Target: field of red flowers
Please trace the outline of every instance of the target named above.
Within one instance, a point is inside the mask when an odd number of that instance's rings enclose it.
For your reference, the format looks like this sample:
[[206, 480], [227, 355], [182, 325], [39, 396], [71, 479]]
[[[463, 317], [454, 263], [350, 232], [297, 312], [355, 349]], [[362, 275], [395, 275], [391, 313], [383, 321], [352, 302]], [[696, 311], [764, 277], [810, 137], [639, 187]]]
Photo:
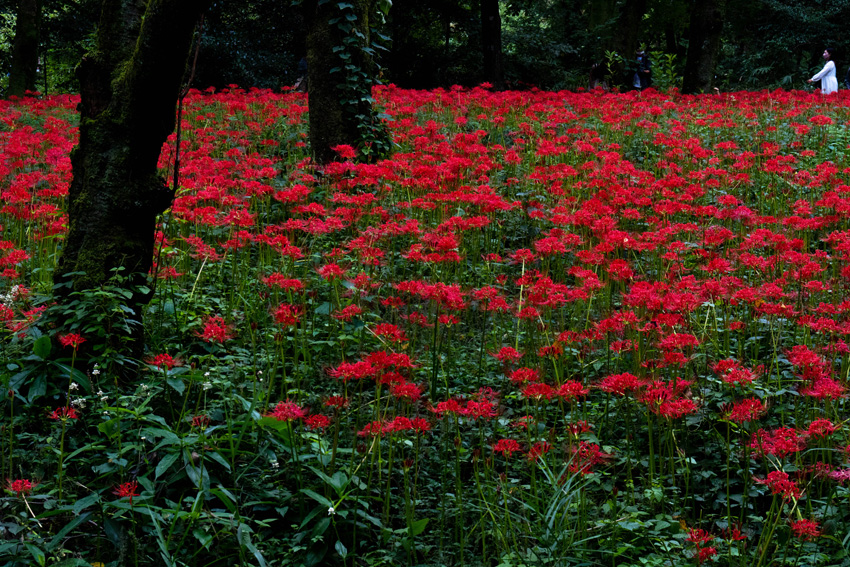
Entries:
[[[185, 103], [178, 195], [158, 227], [156, 265], [146, 289], [129, 288], [125, 274], [60, 308], [51, 305], [52, 277], [62, 245], [78, 97], [66, 95], [0, 103], [0, 381], [6, 394], [0, 402], [0, 565], [488, 565], [739, 566], [850, 565], [850, 414], [847, 410], [850, 318], [850, 96], [776, 91], [681, 97], [678, 93], [492, 92], [482, 88], [410, 92], [389, 86], [376, 91], [397, 149], [390, 159], [358, 164], [358, 150], [340, 145], [338, 162], [319, 169], [308, 158], [305, 95], [240, 89], [192, 94]], [[125, 302], [133, 293], [154, 293], [143, 317], [148, 353], [139, 382], [130, 387], [114, 378], [115, 365], [131, 363], [99, 340], [114, 330], [140, 324]], [[175, 140], [162, 149], [161, 168], [172, 178]], [[59, 316], [77, 332], [59, 335], [51, 327]]]

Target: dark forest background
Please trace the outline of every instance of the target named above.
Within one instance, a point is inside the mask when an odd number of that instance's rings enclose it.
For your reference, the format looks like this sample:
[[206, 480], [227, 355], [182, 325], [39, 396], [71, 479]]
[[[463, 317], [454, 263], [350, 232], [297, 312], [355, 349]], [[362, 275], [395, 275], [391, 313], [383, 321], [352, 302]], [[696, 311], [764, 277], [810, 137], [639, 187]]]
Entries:
[[[401, 87], [423, 89], [490, 82], [505, 88], [575, 89], [587, 87], [591, 65], [598, 63], [611, 86], [625, 86], [629, 63], [637, 48], [644, 48], [651, 56], [655, 85], [660, 88], [682, 87], [682, 80], [699, 68], [705, 77], [684, 89], [693, 92], [715, 88], [723, 90], [806, 87], [805, 80], [822, 67], [821, 53], [826, 46], [834, 48], [840, 81], [850, 64], [850, 0], [394, 0], [384, 32], [386, 52], [382, 54], [383, 80]], [[206, 14], [194, 87], [237, 85], [244, 87], [278, 88], [296, 83], [298, 62], [305, 53], [304, 25], [300, 5], [284, 0], [215, 1]], [[77, 90], [73, 69], [93, 40], [100, 2], [95, 0], [40, 0], [36, 88], [43, 92], [72, 92]], [[17, 14], [26, 0], [0, 0], [0, 95], [5, 95], [9, 84]], [[708, 59], [693, 48], [698, 40], [710, 51]]]

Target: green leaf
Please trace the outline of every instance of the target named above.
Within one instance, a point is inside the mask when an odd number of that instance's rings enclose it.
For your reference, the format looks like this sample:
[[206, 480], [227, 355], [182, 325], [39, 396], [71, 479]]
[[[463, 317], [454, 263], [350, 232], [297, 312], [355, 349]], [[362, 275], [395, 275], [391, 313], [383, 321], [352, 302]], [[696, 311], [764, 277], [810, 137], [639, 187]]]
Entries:
[[40, 548], [33, 544], [28, 542], [24, 544], [27, 549], [31, 554], [38, 564], [43, 566], [46, 562], [46, 557], [44, 553]]
[[52, 349], [52, 343], [50, 337], [46, 336], [42, 336], [34, 342], [33, 347], [33, 353], [41, 359], [45, 359], [49, 356]]
[[329, 508], [333, 508], [333, 503], [325, 497], [319, 494], [312, 490], [308, 489], [302, 489], [301, 492], [305, 494], [321, 504]]
[[[72, 509], [75, 515], [78, 515], [84, 510], [90, 506], [100, 501], [100, 496], [98, 493], [94, 493], [77, 501], [74, 504]], [[61, 530], [59, 533], [62, 534]]]
[[157, 465], [155, 471], [155, 479], [157, 479], [163, 474], [177, 461], [179, 457], [179, 453], [170, 453], [163, 457]]
[[414, 537], [418, 535], [423, 532], [429, 521], [429, 518], [425, 518], [415, 521], [410, 524], [409, 531], [410, 537]]
[[179, 379], [172, 378], [168, 378], [166, 381], [179, 395], [183, 395], [185, 389], [185, 385], [183, 381]]
[[347, 557], [348, 551], [346, 547], [342, 542], [338, 540], [335, 544], [334, 547], [337, 553], [344, 559]]

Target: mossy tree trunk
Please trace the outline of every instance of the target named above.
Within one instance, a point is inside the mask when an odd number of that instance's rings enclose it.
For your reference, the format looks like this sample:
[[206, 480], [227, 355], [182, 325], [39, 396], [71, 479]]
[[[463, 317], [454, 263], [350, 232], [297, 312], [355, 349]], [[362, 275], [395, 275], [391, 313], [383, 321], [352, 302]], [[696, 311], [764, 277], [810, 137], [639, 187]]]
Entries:
[[[177, 100], [196, 23], [208, 0], [104, 0], [97, 35], [96, 48], [84, 56], [77, 70], [81, 93], [79, 143], [71, 154], [73, 177], [69, 192], [69, 230], [54, 281], [65, 286], [56, 287], [60, 306], [72, 292], [95, 288], [107, 282], [119, 267], [134, 285], [144, 283], [153, 261], [156, 217], [172, 203], [173, 190], [167, 187], [157, 171], [157, 162], [163, 143], [175, 127]], [[133, 356], [140, 354], [143, 346], [140, 336], [109, 338]], [[141, 321], [140, 308], [150, 298], [136, 293], [129, 302], [137, 321]]]
[[39, 0], [19, 0], [18, 4], [15, 34], [13, 44], [11, 65], [9, 78], [8, 91], [9, 96], [23, 96], [26, 90], [34, 91], [36, 87], [41, 9]]
[[683, 93], [691, 93], [708, 92], [712, 87], [717, 56], [719, 52], [724, 21], [725, 9], [725, 0], [696, 0], [692, 6], [689, 33], [688, 49], [682, 89]]
[[348, 145], [361, 149], [369, 141], [369, 131], [374, 132], [377, 122], [372, 106], [371, 88], [375, 81], [374, 53], [371, 38], [370, 16], [374, 6], [371, 0], [354, 0], [323, 2], [316, 0], [304, 0], [303, 9], [306, 31], [308, 74], [309, 140], [314, 159], [319, 163], [328, 163], [338, 156], [332, 148], [338, 145]]

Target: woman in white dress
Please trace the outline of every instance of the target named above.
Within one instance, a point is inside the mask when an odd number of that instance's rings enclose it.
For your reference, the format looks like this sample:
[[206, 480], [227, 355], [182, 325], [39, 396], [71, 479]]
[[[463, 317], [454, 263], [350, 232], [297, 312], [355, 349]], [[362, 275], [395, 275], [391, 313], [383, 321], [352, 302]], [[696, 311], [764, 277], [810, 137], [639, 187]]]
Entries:
[[827, 48], [823, 53], [823, 57], [826, 61], [826, 63], [821, 71], [808, 80], [808, 84], [818, 80], [821, 80], [821, 92], [825, 95], [833, 93], [838, 90], [838, 85], [836, 75], [836, 69], [835, 64], [832, 60], [832, 55], [833, 49]]

